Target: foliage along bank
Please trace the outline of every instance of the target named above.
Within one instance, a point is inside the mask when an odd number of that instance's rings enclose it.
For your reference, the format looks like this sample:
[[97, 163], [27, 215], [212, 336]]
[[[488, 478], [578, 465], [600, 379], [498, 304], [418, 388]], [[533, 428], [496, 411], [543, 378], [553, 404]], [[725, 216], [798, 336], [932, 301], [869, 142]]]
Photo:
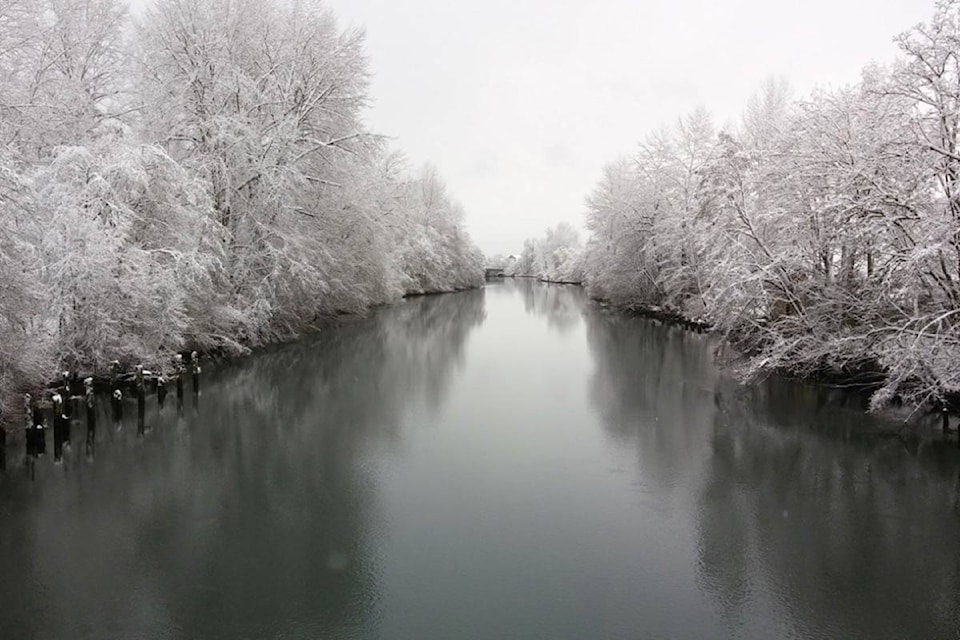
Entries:
[[0, 421], [19, 406], [15, 393], [50, 379], [63, 367], [106, 368], [111, 360], [162, 365], [181, 349], [242, 351], [250, 346], [296, 337], [322, 316], [364, 310], [412, 292], [447, 291], [479, 286], [483, 281], [482, 258], [463, 227], [463, 212], [432, 167], [417, 171], [362, 125], [361, 116], [368, 99], [368, 73], [361, 30], [340, 30], [331, 11], [311, 0], [156, 0], [134, 21], [119, 0], [10, 0], [0, 4], [0, 324]]
[[776, 370], [802, 375], [843, 375], [878, 367], [886, 378], [871, 400], [876, 409], [898, 398], [913, 406], [948, 404], [959, 410], [960, 363], [960, 0], [941, 0], [931, 20], [897, 36], [900, 55], [892, 64], [868, 66], [858, 84], [793, 100], [783, 85], [771, 82], [750, 102], [738, 128], [718, 131], [707, 112], [699, 110], [647, 138], [636, 153], [608, 165], [588, 204], [587, 223], [591, 236], [585, 250], [585, 279], [591, 295], [625, 308], [657, 307], [712, 325], [746, 355], [742, 373], [748, 377]]

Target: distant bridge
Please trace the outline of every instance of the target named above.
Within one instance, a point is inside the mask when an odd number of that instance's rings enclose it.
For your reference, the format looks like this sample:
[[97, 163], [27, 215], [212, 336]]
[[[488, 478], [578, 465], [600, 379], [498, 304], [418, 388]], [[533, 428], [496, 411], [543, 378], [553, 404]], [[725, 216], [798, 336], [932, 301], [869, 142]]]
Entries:
[[485, 279], [504, 278], [504, 268], [495, 268], [489, 267], [485, 269]]

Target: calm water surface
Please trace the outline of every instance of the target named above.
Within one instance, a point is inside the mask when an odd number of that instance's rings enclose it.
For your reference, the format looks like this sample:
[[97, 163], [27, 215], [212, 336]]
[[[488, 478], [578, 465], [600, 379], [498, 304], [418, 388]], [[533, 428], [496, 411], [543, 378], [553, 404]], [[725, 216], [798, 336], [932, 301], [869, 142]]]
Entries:
[[729, 382], [712, 364], [708, 339], [600, 310], [576, 288], [507, 281], [476, 292], [417, 299], [326, 330], [319, 336], [206, 374], [195, 406], [190, 396], [180, 411], [172, 394], [162, 409], [149, 399], [145, 434], [137, 434], [135, 404], [118, 430], [103, 413], [92, 446], [86, 447], [84, 422], [73, 424], [71, 447], [57, 464], [49, 454], [30, 464], [11, 450], [0, 486], [0, 638], [349, 638], [422, 639], [960, 638], [960, 449], [870, 436], [872, 419], [821, 390], [777, 380], [745, 389]]

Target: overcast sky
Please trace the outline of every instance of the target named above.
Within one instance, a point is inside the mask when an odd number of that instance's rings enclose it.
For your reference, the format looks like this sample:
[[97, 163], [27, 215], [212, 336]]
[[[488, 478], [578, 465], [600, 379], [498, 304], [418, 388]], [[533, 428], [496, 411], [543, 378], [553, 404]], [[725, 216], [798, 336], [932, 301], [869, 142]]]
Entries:
[[486, 0], [326, 0], [345, 26], [365, 27], [374, 101], [366, 119], [374, 131], [390, 135], [415, 163], [433, 162], [445, 178], [451, 193], [465, 206], [470, 234], [486, 254], [519, 252], [524, 238], [538, 235], [563, 219], [582, 227], [584, 199], [597, 181], [604, 164], [632, 150], [647, 133], [702, 104], [715, 115], [718, 124], [737, 118], [750, 96], [768, 76], [785, 76], [799, 96], [819, 85], [842, 85], [857, 81], [861, 68], [871, 60], [886, 62], [895, 56], [894, 35], [933, 15], [933, 0]]

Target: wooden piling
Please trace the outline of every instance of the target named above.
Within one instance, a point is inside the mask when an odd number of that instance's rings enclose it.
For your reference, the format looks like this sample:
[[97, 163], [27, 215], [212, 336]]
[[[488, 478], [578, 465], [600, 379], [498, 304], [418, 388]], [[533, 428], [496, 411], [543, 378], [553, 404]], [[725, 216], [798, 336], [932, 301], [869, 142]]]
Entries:
[[29, 459], [45, 454], [45, 431], [41, 424], [26, 430], [26, 453]]
[[92, 377], [89, 377], [84, 380], [87, 427], [85, 443], [86, 447], [86, 454], [88, 458], [92, 458], [95, 439], [96, 427], [96, 400], [94, 390], [94, 381]]
[[110, 375], [111, 391], [119, 389], [119, 378], [120, 370], [121, 366], [119, 361], [115, 360], [110, 363]]
[[164, 376], [160, 375], [157, 379], [157, 390], [158, 404], [161, 409], [164, 404], [165, 398], [167, 394], [166, 383]]
[[945, 404], [941, 409], [941, 422], [942, 432], [944, 436], [948, 433], [949, 425], [949, 414], [948, 409]]
[[119, 426], [122, 420], [122, 391], [119, 389], [115, 389], [111, 396], [111, 403], [112, 415], [114, 423]]
[[176, 384], [178, 403], [182, 404], [183, 390], [183, 377], [184, 373], [183, 358], [182, 354], [177, 354], [175, 358], [175, 366]]
[[199, 354], [194, 350], [191, 354], [192, 377], [193, 385], [193, 392], [196, 396], [199, 392], [199, 381], [201, 370], [199, 362]]
[[145, 392], [144, 369], [142, 364], [138, 364], [136, 368], [136, 388], [138, 408], [138, 433], [143, 433], [145, 429]]
[[34, 404], [29, 393], [24, 396], [25, 422], [25, 436], [26, 452], [28, 459], [45, 453], [45, 438], [42, 412], [39, 407]]
[[70, 372], [66, 370], [61, 372], [62, 382], [62, 400], [63, 404], [62, 415], [68, 418], [71, 416], [71, 397], [70, 376]]
[[139, 399], [145, 397], [145, 389], [144, 368], [142, 364], [138, 364], [136, 368], [135, 381], [136, 392]]
[[84, 380], [85, 394], [85, 404], [87, 412], [87, 419], [88, 425], [95, 424], [96, 417], [95, 412], [96, 402], [94, 390], [94, 380], [91, 376]]
[[63, 445], [70, 442], [70, 425], [68, 417], [64, 413], [64, 404], [62, 396], [58, 393], [54, 393], [52, 398], [54, 415], [54, 458], [57, 462], [62, 459]]

